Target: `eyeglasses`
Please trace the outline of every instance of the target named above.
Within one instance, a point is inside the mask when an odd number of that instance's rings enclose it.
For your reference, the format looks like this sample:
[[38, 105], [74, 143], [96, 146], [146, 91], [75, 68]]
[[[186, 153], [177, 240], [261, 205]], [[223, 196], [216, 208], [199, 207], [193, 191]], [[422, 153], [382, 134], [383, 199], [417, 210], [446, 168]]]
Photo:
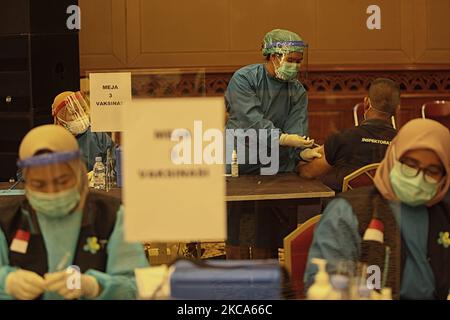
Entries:
[[445, 175], [445, 170], [437, 166], [431, 166], [424, 168], [420, 167], [419, 163], [415, 159], [406, 158], [400, 160], [401, 164], [401, 170], [402, 174], [408, 177], [415, 177], [421, 172], [423, 172], [423, 178], [426, 182], [431, 183], [436, 183], [440, 182]]

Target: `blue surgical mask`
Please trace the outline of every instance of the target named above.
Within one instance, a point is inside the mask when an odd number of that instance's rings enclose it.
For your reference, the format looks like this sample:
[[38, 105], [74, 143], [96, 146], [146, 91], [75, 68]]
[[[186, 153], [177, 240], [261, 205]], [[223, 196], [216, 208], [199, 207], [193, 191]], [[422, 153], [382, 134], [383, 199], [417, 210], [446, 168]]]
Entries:
[[432, 200], [437, 193], [439, 182], [431, 183], [424, 180], [423, 173], [422, 171], [415, 177], [410, 177], [406, 176], [402, 173], [400, 160], [395, 160], [394, 166], [390, 173], [390, 182], [395, 194], [401, 202], [405, 203], [411, 206], [416, 206], [423, 205]]
[[80, 200], [80, 193], [77, 187], [73, 188], [56, 193], [47, 193], [39, 192], [27, 189], [27, 197], [30, 204], [33, 209], [39, 214], [45, 215], [49, 218], [60, 218], [66, 216], [76, 207]]
[[276, 77], [281, 80], [288, 81], [296, 79], [298, 72], [298, 65], [297, 63], [285, 62], [281, 62], [280, 66], [277, 68], [275, 68]]

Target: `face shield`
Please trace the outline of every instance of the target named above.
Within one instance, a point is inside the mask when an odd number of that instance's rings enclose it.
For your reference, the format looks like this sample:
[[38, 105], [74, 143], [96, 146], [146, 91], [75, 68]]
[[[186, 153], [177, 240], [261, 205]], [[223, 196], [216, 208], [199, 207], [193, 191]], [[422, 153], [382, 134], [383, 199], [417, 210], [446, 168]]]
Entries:
[[22, 170], [25, 183], [26, 196], [30, 205], [37, 213], [42, 214], [50, 218], [62, 218], [80, 207], [81, 200], [86, 192], [84, 185], [86, 184], [85, 173], [80, 155], [80, 151], [53, 152], [44, 150], [36, 155], [22, 160], [18, 160], [18, 165]]
[[278, 79], [285, 81], [290, 81], [296, 79], [306, 79], [307, 75], [308, 57], [308, 45], [302, 41], [286, 41], [284, 42], [277, 42], [268, 46], [268, 50], [276, 57], [272, 61], [274, 65], [275, 74]]
[[88, 128], [90, 124], [89, 114], [90, 112], [89, 104], [83, 95], [79, 91], [69, 95], [62, 101], [58, 104], [53, 106], [52, 110], [52, 114], [55, 120], [55, 124], [60, 124], [70, 131], [74, 136], [84, 133]]

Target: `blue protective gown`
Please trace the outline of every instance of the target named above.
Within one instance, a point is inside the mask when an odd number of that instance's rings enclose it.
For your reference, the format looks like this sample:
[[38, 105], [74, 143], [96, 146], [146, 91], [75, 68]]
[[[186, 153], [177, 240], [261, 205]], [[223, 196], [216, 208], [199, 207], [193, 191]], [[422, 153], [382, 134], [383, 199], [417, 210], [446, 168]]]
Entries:
[[[95, 277], [102, 289], [101, 293], [96, 299], [102, 300], [121, 299], [134, 299], [138, 296], [134, 276], [134, 268], [149, 267], [149, 264], [142, 245], [138, 243], [128, 243], [124, 241], [123, 218], [123, 209], [121, 206], [117, 213], [117, 218], [114, 229], [107, 244], [108, 262], [107, 260], [106, 272], [102, 272], [95, 270], [87, 270], [86, 274]], [[48, 263], [48, 272], [55, 272], [59, 263], [67, 253], [71, 255], [65, 268], [72, 264], [76, 248], [81, 223], [82, 213], [74, 213], [60, 219], [49, 219], [42, 215], [38, 215], [38, 222], [42, 233], [47, 251]], [[13, 299], [13, 297], [5, 293], [5, 280], [9, 272], [16, 271], [15, 267], [9, 266], [8, 251], [8, 245], [3, 233], [0, 229], [0, 299]], [[45, 292], [43, 298], [46, 299], [63, 299], [57, 293], [51, 292]], [[23, 213], [29, 217], [28, 212]]]
[[[406, 259], [401, 282], [400, 299], [434, 299], [435, 278], [427, 258], [428, 232], [429, 223], [427, 207], [423, 206], [413, 207], [395, 202], [388, 202], [400, 227], [402, 236], [407, 246]], [[358, 229], [358, 221], [346, 199], [339, 198], [330, 202], [326, 208], [314, 234], [313, 242], [309, 252], [308, 261], [304, 279], [306, 288], [313, 283], [314, 276], [317, 271], [317, 267], [311, 263], [311, 259], [315, 257], [327, 260], [327, 269], [332, 272], [335, 270], [337, 261], [359, 261], [361, 240]]]
[[82, 155], [83, 160], [86, 164], [88, 171], [92, 170], [95, 163], [95, 159], [97, 156], [101, 156], [103, 162], [105, 162], [108, 148], [110, 148], [113, 156], [114, 152], [113, 147], [114, 143], [108, 134], [103, 132], [92, 132], [90, 126], [85, 133], [76, 136]]
[[[272, 138], [270, 129], [277, 129], [279, 133], [297, 134], [301, 136], [308, 135], [307, 98], [307, 93], [304, 87], [298, 80], [287, 81], [280, 81], [270, 75], [267, 71], [264, 64], [254, 64], [242, 68], [235, 72], [229, 83], [225, 96], [226, 107], [229, 114], [226, 129], [256, 129], [259, 135], [259, 130], [266, 130], [268, 147]], [[289, 172], [294, 170], [299, 159], [299, 150], [293, 148], [281, 147], [279, 157], [279, 172]], [[253, 165], [248, 164], [240, 166], [240, 173], [258, 173], [261, 166], [259, 162]], [[227, 147], [226, 154], [227, 164], [231, 163], [231, 155], [233, 148], [233, 139], [227, 137]], [[248, 155], [248, 144], [245, 151]], [[239, 163], [244, 160], [238, 159]]]

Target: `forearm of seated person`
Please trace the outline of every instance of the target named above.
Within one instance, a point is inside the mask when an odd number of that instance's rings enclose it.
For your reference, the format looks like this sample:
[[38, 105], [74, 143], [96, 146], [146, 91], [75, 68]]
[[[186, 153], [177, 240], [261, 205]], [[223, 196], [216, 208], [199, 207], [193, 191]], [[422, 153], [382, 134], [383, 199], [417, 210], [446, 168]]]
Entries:
[[327, 162], [323, 152], [323, 148], [318, 151], [322, 154], [322, 158], [317, 158], [310, 162], [311, 163], [303, 164], [299, 165], [298, 170], [301, 177], [310, 179], [315, 178], [324, 174], [328, 172], [332, 167]]

